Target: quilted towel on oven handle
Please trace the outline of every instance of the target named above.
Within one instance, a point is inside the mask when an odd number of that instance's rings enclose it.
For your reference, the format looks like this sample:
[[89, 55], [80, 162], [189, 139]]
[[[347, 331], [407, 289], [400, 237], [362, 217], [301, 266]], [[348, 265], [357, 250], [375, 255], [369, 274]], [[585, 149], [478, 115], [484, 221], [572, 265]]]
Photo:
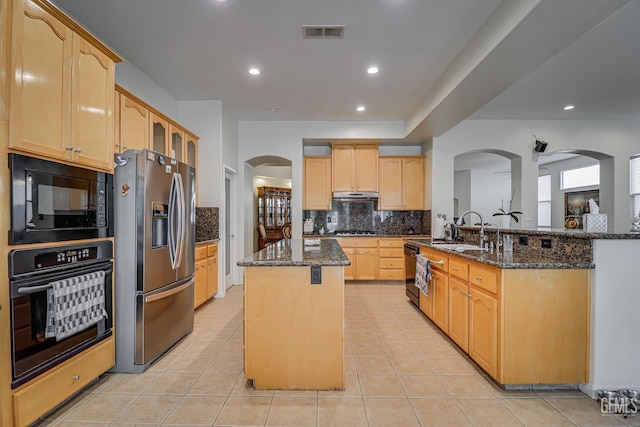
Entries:
[[417, 287], [423, 292], [425, 296], [428, 296], [428, 291], [427, 282], [432, 279], [430, 264], [429, 258], [419, 254], [416, 257], [416, 263], [415, 286]]
[[103, 270], [53, 282], [49, 284], [51, 288], [47, 290], [48, 307], [47, 318], [47, 324], [45, 334], [47, 338], [55, 337], [58, 341], [86, 329], [103, 319], [107, 314], [105, 308], [105, 274]]

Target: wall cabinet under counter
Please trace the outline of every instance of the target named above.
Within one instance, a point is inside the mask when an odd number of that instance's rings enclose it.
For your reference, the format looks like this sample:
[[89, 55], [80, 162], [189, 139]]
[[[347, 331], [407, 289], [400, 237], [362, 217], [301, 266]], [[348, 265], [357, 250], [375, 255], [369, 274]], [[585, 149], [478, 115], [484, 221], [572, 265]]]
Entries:
[[589, 351], [589, 269], [502, 269], [424, 246], [420, 252], [431, 260], [433, 278], [428, 284], [428, 295], [420, 294], [420, 309], [486, 372], [502, 385], [530, 384], [578, 384], [588, 381]]

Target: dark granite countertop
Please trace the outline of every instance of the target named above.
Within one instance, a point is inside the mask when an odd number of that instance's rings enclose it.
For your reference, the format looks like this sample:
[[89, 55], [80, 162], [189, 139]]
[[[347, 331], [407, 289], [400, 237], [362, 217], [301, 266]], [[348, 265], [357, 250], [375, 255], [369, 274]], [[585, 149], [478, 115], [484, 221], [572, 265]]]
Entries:
[[570, 260], [538, 256], [533, 254], [516, 252], [506, 253], [494, 251], [479, 251], [475, 250], [460, 252], [453, 249], [444, 248], [436, 244], [432, 244], [424, 240], [410, 240], [410, 242], [433, 249], [439, 250], [463, 258], [493, 266], [503, 269], [591, 269], [596, 267], [592, 262], [581, 262]]
[[237, 266], [345, 266], [350, 265], [350, 261], [335, 239], [319, 239], [321, 243], [317, 246], [305, 245], [303, 239], [283, 239], [269, 246], [238, 262]]
[[196, 240], [195, 243], [197, 245], [202, 244], [206, 244], [210, 243], [219, 242], [220, 239], [216, 238], [215, 239], [201, 240], [200, 241]]
[[301, 237], [306, 238], [363, 238], [406, 238], [404, 239], [413, 238], [430, 238], [430, 235], [411, 234], [413, 235], [405, 234], [396, 235], [390, 234], [375, 234], [353, 235], [336, 235], [332, 233], [326, 234], [305, 234]]
[[[499, 232], [511, 234], [531, 235], [552, 236], [563, 236], [575, 238], [592, 239], [640, 239], [640, 232], [616, 233], [602, 233], [586, 232], [581, 229], [544, 228], [543, 228], [501, 228]], [[463, 230], [479, 230], [480, 226], [459, 226], [457, 227]], [[491, 226], [485, 226], [485, 230], [494, 231], [497, 229]]]

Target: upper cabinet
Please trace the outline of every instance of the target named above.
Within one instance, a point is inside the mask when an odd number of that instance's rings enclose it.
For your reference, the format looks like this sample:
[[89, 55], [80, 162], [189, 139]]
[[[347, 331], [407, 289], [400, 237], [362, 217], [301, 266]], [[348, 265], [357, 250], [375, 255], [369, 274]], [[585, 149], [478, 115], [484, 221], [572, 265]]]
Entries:
[[422, 156], [384, 156], [379, 158], [379, 191], [378, 208], [381, 210], [423, 210], [425, 197], [425, 158]]
[[370, 192], [378, 192], [378, 148], [377, 144], [332, 144], [333, 190], [335, 192], [345, 191]]
[[17, 0], [14, 11], [12, 49], [13, 53], [11, 89], [10, 148], [50, 158], [108, 171], [112, 170], [112, 150], [114, 135], [114, 63], [121, 59], [51, 4], [44, 1]]
[[126, 94], [116, 90], [116, 105], [120, 108], [116, 108], [116, 134], [115, 153], [122, 152], [128, 149], [145, 149], [149, 140], [150, 122], [150, 111], [144, 106]]
[[332, 169], [330, 156], [310, 156], [304, 158], [304, 170], [303, 209], [308, 210], [330, 210], [332, 198], [331, 181], [331, 175]]
[[168, 118], [122, 87], [116, 85], [116, 128], [115, 151], [117, 153], [130, 149], [149, 149], [196, 167], [197, 163], [197, 150], [198, 138], [178, 124]]

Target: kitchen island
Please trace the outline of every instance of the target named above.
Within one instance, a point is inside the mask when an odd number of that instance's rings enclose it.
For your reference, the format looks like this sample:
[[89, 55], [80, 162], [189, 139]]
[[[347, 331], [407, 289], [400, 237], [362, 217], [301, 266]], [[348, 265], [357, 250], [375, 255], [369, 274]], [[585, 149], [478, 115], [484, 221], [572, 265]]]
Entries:
[[311, 245], [301, 239], [284, 239], [238, 262], [238, 266], [244, 267], [244, 367], [246, 379], [252, 380], [255, 389], [307, 390], [344, 390], [344, 266], [351, 264], [337, 242], [332, 239], [323, 239], [316, 245]]

